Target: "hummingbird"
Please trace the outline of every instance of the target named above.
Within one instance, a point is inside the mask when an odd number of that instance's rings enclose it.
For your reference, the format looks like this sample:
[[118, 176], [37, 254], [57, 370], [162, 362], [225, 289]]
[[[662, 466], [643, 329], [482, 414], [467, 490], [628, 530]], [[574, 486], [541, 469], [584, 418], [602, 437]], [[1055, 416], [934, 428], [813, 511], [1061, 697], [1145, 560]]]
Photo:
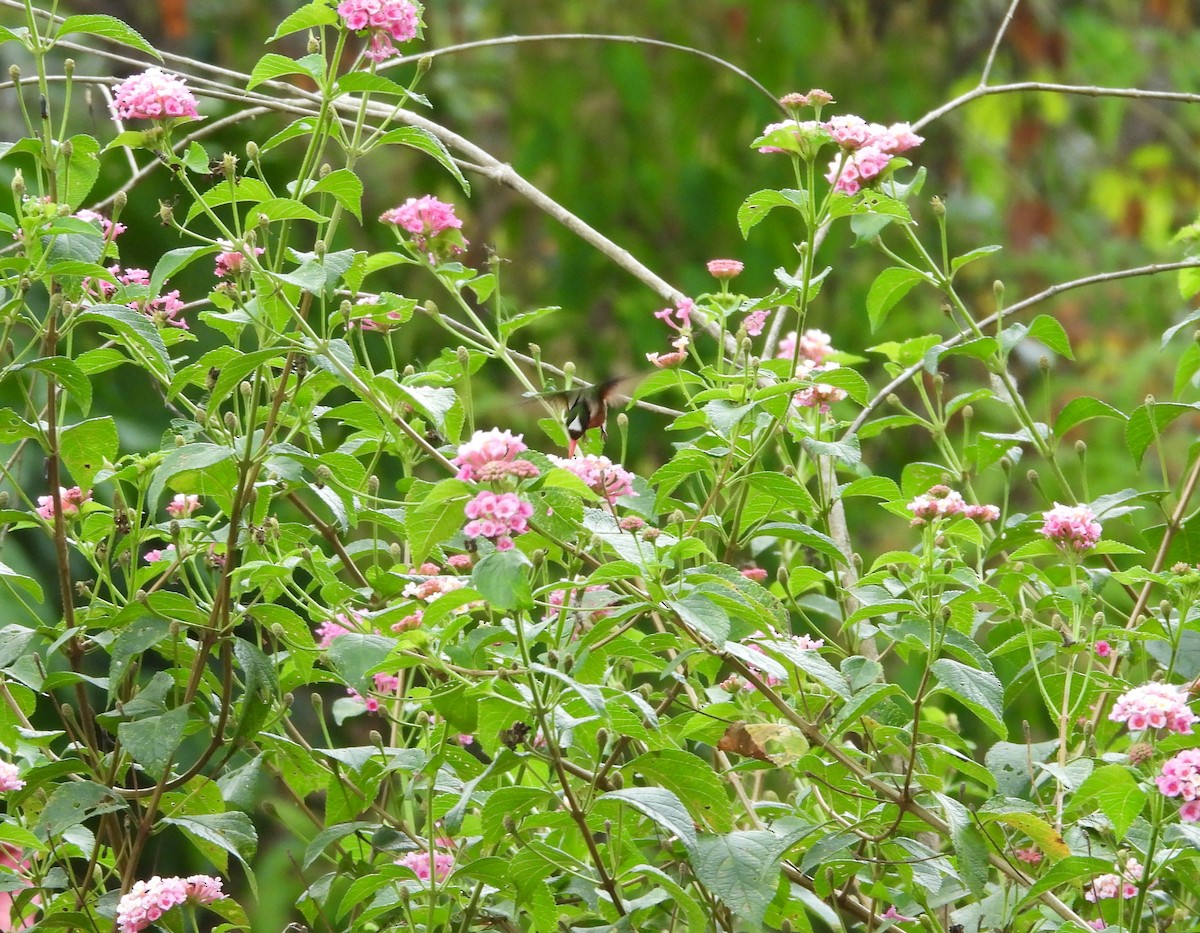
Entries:
[[603, 381], [590, 386], [548, 393], [544, 396], [557, 401], [563, 406], [563, 418], [569, 440], [568, 455], [574, 457], [578, 443], [590, 429], [600, 428], [603, 440], [608, 440], [606, 427], [609, 400], [617, 386], [628, 377], [621, 377]]

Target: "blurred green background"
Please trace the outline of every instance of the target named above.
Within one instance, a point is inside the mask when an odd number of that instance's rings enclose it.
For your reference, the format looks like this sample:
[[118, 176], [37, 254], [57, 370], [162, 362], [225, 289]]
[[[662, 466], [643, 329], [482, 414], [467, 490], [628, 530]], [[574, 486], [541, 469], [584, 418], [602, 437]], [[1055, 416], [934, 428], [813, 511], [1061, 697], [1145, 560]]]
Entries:
[[[421, 87], [434, 102], [434, 118], [482, 146], [690, 295], [713, 288], [703, 263], [718, 256], [747, 263], [737, 288], [752, 296], [770, 290], [776, 267], [794, 267], [796, 230], [774, 215], [743, 241], [734, 222], [737, 206], [754, 190], [791, 184], [789, 162], [748, 148], [764, 124], [782, 118], [769, 99], [736, 75], [696, 56], [661, 48], [567, 40], [476, 49], [439, 57]], [[914, 159], [930, 171], [925, 193], [945, 198], [955, 253], [998, 242], [1006, 249], [970, 267], [964, 289], [981, 316], [994, 310], [993, 280], [1004, 280], [1009, 302], [1086, 274], [1176, 258], [1172, 234], [1197, 216], [1199, 108], [1177, 103], [1026, 93], [982, 98], [931, 124]], [[516, 0], [447, 0], [426, 6], [426, 48], [503, 36], [585, 32], [645, 36], [709, 51], [750, 73], [775, 95], [823, 86], [839, 101], [831, 112], [855, 112], [874, 122], [912, 121], [974, 85], [1008, 1], [902, 0], [657, 0], [530, 3]], [[667, 334], [652, 316], [663, 300], [510, 191], [476, 175], [470, 200], [428, 159], [392, 147], [363, 164], [368, 219], [412, 196], [431, 192], [458, 205], [474, 266], [498, 253], [503, 299], [513, 309], [560, 305], [564, 310], [527, 332], [550, 362], [573, 360], [587, 379], [644, 368], [644, 353], [666, 350]], [[1024, 2], [996, 58], [993, 79], [1184, 90], [1200, 87], [1200, 36], [1195, 5], [1184, 0]], [[1128, 411], [1148, 394], [1171, 398], [1175, 359], [1186, 339], [1160, 352], [1159, 332], [1187, 312], [1172, 275], [1074, 291], [1038, 309], [1060, 319], [1075, 343], [1077, 362], [1056, 361], [1043, 384], [1036, 349], [1018, 351], [1021, 378], [1043, 419], [1077, 394], [1095, 394]], [[302, 55], [303, 33], [268, 47], [263, 42], [294, 3], [211, 0], [105, 0], [64, 4], [59, 12], [104, 12], [123, 18], [159, 47], [247, 73], [264, 51]], [[874, 335], [866, 327], [865, 294], [886, 259], [835, 230], [821, 257], [835, 268], [809, 320], [849, 353], [934, 330], [949, 334], [935, 295], [915, 291]], [[116, 415], [125, 451], [155, 449], [170, 418], [129, 369], [96, 381], [96, 412]], [[181, 244], [160, 234], [157, 203], [178, 193], [163, 172], [141, 185], [122, 218], [131, 230], [120, 243], [124, 266], [152, 268], [162, 251]], [[1095, 421], [1078, 433], [1091, 442], [1091, 494], [1159, 483], [1154, 473], [1131, 477], [1117, 427]], [[279, 930], [299, 884], [284, 848], [265, 847], [259, 878], [293, 882], [264, 884], [256, 929]], [[477, 389], [479, 422], [536, 432], [536, 411], [513, 406], [520, 389], [497, 366]], [[672, 439], [659, 415], [633, 411], [628, 465], [646, 476], [669, 457]], [[929, 459], [928, 438], [908, 431], [889, 433], [864, 445], [866, 466], [894, 477], [912, 459]], [[856, 544], [865, 554], [912, 545], [904, 525], [867, 504], [851, 516]], [[447, 345], [441, 330], [419, 318], [395, 337], [402, 360], [419, 366]], [[212, 158], [266, 139], [285, 124], [268, 116], [204, 141]], [[24, 534], [6, 543], [4, 562], [36, 573], [47, 544]], [[986, 385], [986, 373], [972, 360], [946, 363], [955, 392]], [[75, 131], [112, 138], [102, 104], [75, 109]], [[345, 243], [364, 249], [387, 247], [389, 232], [370, 221], [345, 233]], [[171, 283], [190, 301], [206, 295], [212, 280], [200, 263]], [[419, 275], [398, 270], [386, 286], [414, 297], [435, 297]], [[23, 135], [12, 90], [0, 93], [4, 139]], [[128, 170], [119, 152], [106, 155], [99, 193], [119, 186]], [[79, 74], [107, 74], [112, 67], [101, 59], [76, 54]], [[1013, 431], [1001, 410], [980, 406], [982, 426]], [[40, 460], [27, 459], [21, 481], [41, 489]], [[1181, 447], [1195, 434], [1190, 416], [1170, 429]], [[210, 100], [201, 105], [210, 119], [232, 113], [236, 105]], [[29, 68], [12, 43], [0, 47], [0, 60]], [[284, 179], [293, 153], [285, 147], [270, 154]], [[877, 388], [885, 381], [876, 356], [863, 371]], [[917, 214], [930, 237], [935, 229], [927, 209]], [[0, 181], [7, 187], [14, 166], [0, 162]], [[12, 9], [0, 8], [0, 23], [20, 22]], [[218, 338], [198, 327], [204, 349]]]

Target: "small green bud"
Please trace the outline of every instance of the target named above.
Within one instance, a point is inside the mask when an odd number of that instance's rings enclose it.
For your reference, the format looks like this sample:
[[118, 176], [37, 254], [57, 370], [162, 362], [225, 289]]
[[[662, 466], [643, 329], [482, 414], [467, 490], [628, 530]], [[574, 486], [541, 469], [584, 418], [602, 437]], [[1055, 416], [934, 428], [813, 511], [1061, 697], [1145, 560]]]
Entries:
[[992, 289], [994, 295], [998, 301], [1002, 300], [1005, 292], [1005, 286], [1003, 281], [997, 279], [993, 283]]
[[628, 415], [624, 412], [617, 413], [616, 421], [618, 428], [623, 431], [628, 428], [629, 420]]
[[367, 493], [373, 497], [377, 495], [380, 487], [380, 481], [378, 476], [372, 473], [367, 480]]
[[424, 75], [432, 68], [434, 63], [433, 56], [429, 55], [423, 55], [418, 59], [417, 66], [417, 71], [418, 75]]
[[316, 34], [310, 31], [307, 43], [307, 54], [314, 54], [320, 51], [320, 42]]
[[251, 160], [257, 160], [259, 153], [259, 147], [255, 141], [252, 140], [247, 142], [245, 151], [248, 159]]
[[935, 196], [932, 197], [930, 202], [932, 211], [935, 217], [944, 217], [946, 213], [946, 207], [944, 201], [939, 197]]
[[466, 372], [470, 364], [470, 354], [467, 348], [461, 345], [456, 348], [456, 358], [460, 366], [465, 370]]

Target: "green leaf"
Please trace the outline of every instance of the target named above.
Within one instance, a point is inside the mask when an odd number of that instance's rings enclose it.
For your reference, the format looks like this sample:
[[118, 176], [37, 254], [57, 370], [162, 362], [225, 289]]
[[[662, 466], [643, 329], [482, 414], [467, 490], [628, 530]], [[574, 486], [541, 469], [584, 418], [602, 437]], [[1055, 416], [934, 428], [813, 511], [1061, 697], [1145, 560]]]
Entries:
[[57, 38], [72, 34], [81, 33], [101, 37], [139, 50], [161, 61], [161, 56], [138, 32], [116, 17], [102, 14], [70, 15], [59, 28]]
[[98, 157], [100, 150], [99, 144], [93, 137], [81, 134], [70, 138], [71, 155], [69, 159], [65, 158], [61, 147], [56, 162], [56, 172], [59, 182], [59, 199], [73, 210], [79, 208], [87, 197], [99, 176], [100, 166]]
[[34, 370], [53, 376], [65, 393], [79, 408], [85, 416], [90, 409], [92, 398], [92, 387], [87, 377], [75, 362], [65, 357], [49, 357], [11, 366], [5, 371], [5, 375], [24, 370]]
[[[161, 823], [177, 826], [195, 840], [209, 844], [233, 855], [249, 870], [248, 860], [254, 853], [257, 847], [258, 839], [254, 825], [245, 813], [235, 811], [222, 813], [209, 813], [175, 817], [161, 817]], [[217, 863], [219, 868], [225, 871], [225, 860], [221, 857]], [[212, 858], [212, 849], [204, 853]]]
[[[1069, 848], [1059, 832], [1035, 813], [1020, 809], [1007, 809], [1011, 804], [1002, 798], [992, 798], [984, 807], [977, 811], [978, 818], [983, 822], [999, 822], [1018, 830], [1028, 836], [1052, 862], [1068, 858], [1071, 854]], [[1014, 804], [1029, 806], [1025, 801], [1017, 800]], [[997, 805], [1003, 809], [996, 809]]]
[[1036, 339], [1057, 354], [1069, 360], [1075, 360], [1068, 335], [1062, 325], [1056, 318], [1046, 315], [1040, 315], [1031, 322], [1026, 336]]
[[659, 787], [628, 787], [608, 792], [600, 796], [596, 801], [616, 801], [636, 809], [660, 826], [667, 834], [676, 836], [690, 852], [696, 846], [697, 838], [691, 817], [677, 795], [672, 791]]
[[768, 905], [775, 895], [782, 856], [808, 830], [796, 830], [785, 835], [766, 830], [749, 830], [714, 836], [701, 835], [697, 840], [691, 855], [691, 864], [698, 878], [712, 892], [743, 922], [752, 928], [760, 925]]
[[1156, 403], [1139, 406], [1130, 416], [1126, 424], [1125, 437], [1126, 446], [1139, 468], [1146, 451], [1158, 436], [1175, 420], [1187, 412], [1200, 408], [1200, 403], [1188, 405], [1177, 403]]
[[211, 246], [196, 246], [173, 249], [163, 254], [156, 265], [150, 281], [149, 295], [158, 295], [169, 278], [174, 274], [203, 256], [216, 253], [218, 248]]
[[40, 835], [51, 838], [57, 837], [93, 816], [125, 809], [125, 803], [108, 788], [87, 780], [76, 782], [66, 781], [56, 787], [38, 817], [37, 826]]
[[356, 220], [362, 221], [361, 204], [363, 193], [363, 184], [356, 174], [346, 169], [339, 169], [331, 172], [305, 193], [305, 197], [318, 193], [328, 193], [345, 209], [355, 216]]
[[977, 248], [959, 256], [952, 258], [950, 263], [951, 271], [951, 278], [960, 269], [964, 266], [987, 255], [1001, 250], [1003, 247], [999, 245], [990, 245]]
[[417, 127], [401, 127], [385, 133], [376, 145], [400, 144], [429, 154], [444, 167], [455, 179], [465, 194], [470, 195], [470, 185], [442, 141], [427, 131]]
[[334, 8], [321, 0], [314, 0], [289, 15], [282, 21], [268, 41], [274, 41], [284, 36], [304, 30], [338, 23], [338, 16]]
[[367, 676], [385, 662], [395, 645], [395, 639], [373, 634], [353, 633], [340, 634], [333, 639], [327, 650], [329, 661], [347, 685], [365, 696], [372, 688]]
[[692, 590], [680, 600], [668, 601], [666, 605], [675, 612], [684, 623], [715, 644], [721, 646], [728, 640], [731, 624], [729, 617], [725, 610], [698, 590]]
[[115, 695], [133, 659], [158, 643], [170, 634], [170, 624], [163, 619], [148, 615], [146, 609], [139, 603], [131, 603], [115, 620], [121, 623], [116, 629], [118, 633], [113, 643], [109, 668], [109, 700]]
[[524, 553], [515, 547], [505, 551], [496, 550], [483, 557], [472, 569], [472, 587], [477, 590], [492, 607], [501, 610], [530, 609], [534, 606], [528, 573], [531, 563]]
[[804, 524], [788, 522], [769, 522], [756, 528], [756, 535], [776, 537], [794, 541], [821, 553], [838, 563], [845, 563], [846, 559], [830, 537]]
[[790, 207], [800, 212], [803, 218], [808, 200], [807, 192], [801, 189], [763, 189], [748, 196], [738, 209], [737, 220], [743, 239], [747, 237], [750, 230], [764, 219], [775, 207]]
[[153, 323], [143, 314], [133, 309], [119, 305], [104, 304], [94, 306], [77, 314], [76, 322], [99, 322], [112, 328], [118, 337], [118, 342], [139, 348], [140, 354], [130, 354], [135, 361], [143, 359], [151, 364], [156, 363], [162, 368], [154, 373], [163, 381], [169, 381], [173, 374], [173, 369], [169, 354], [161, 335]]
[[[683, 801], [695, 822], [704, 824], [715, 833], [727, 833], [733, 829], [733, 809], [725, 786], [710, 765], [695, 755], [675, 748], [651, 751], [641, 755], [621, 768], [622, 773], [639, 773], [648, 781], [666, 788], [676, 794]], [[632, 783], [627, 777], [626, 784]]]
[[324, 61], [319, 55], [311, 54], [298, 59], [293, 59], [274, 53], [266, 53], [255, 65], [248, 80], [246, 89], [250, 90], [267, 81], [294, 74], [302, 74], [317, 81], [321, 79]]
[[901, 267], [892, 267], [880, 273], [870, 287], [867, 298], [867, 308], [872, 332], [877, 330], [894, 306], [916, 285], [926, 280], [925, 276], [914, 270]]
[[110, 416], [72, 424], [63, 431], [60, 440], [60, 455], [76, 484], [85, 489], [91, 489], [94, 478], [107, 461], [110, 465], [117, 459], [119, 448], [119, 438], [115, 422]]
[[[267, 217], [270, 222], [301, 220], [322, 223], [329, 219], [296, 199], [277, 197], [265, 199], [254, 206], [253, 212]], [[323, 283], [324, 275], [317, 279], [319, 284]]]
[[413, 562], [418, 563], [425, 561], [430, 554], [462, 528], [466, 521], [465, 514], [462, 507], [468, 497], [461, 492], [453, 499], [434, 502], [416, 506], [410, 505], [405, 516], [405, 525]]
[[151, 512], [155, 511], [163, 489], [170, 481], [187, 476], [186, 488], [178, 491], [213, 494], [218, 493], [228, 493], [228, 488], [208, 489], [204, 481], [206, 475], [219, 482], [226, 478], [213, 468], [233, 460], [236, 452], [230, 447], [204, 443], [194, 443], [169, 450], [156, 470], [149, 489], [146, 506]]
[[1046, 871], [1026, 893], [1018, 906], [1028, 903], [1043, 894], [1071, 881], [1113, 872], [1113, 863], [1111, 859], [1080, 856], [1071, 856], [1063, 859]]
[[123, 722], [118, 725], [118, 737], [125, 749], [138, 764], [142, 765], [155, 781], [165, 777], [165, 772], [183, 738], [188, 719], [188, 707], [178, 707], [161, 715], [130, 722]]
[[32, 578], [16, 571], [0, 562], [0, 577], [9, 585], [16, 585], [27, 591], [39, 603], [43, 602], [44, 596], [40, 584]]
[[1095, 398], [1085, 396], [1081, 396], [1071, 400], [1063, 407], [1054, 423], [1054, 431], [1057, 436], [1063, 436], [1074, 427], [1089, 420], [1096, 418], [1113, 418], [1125, 421], [1125, 416], [1121, 411], [1105, 402]]
[[1079, 787], [1071, 799], [1072, 809], [1094, 800], [1099, 803], [1101, 810], [1112, 824], [1117, 843], [1122, 841], [1133, 823], [1141, 813], [1148, 798], [1126, 766], [1118, 764], [1111, 764], [1096, 769]]
[[1001, 739], [1007, 737], [1007, 729], [1003, 721], [1003, 686], [995, 675], [968, 666], [959, 662], [947, 659], [939, 659], [931, 665], [931, 672], [939, 679], [938, 689], [948, 693], [968, 707]]
[[935, 794], [941, 804], [951, 831], [951, 841], [954, 845], [959, 873], [974, 896], [982, 897], [985, 891], [989, 874], [989, 844], [987, 838], [972, 821], [970, 813], [964, 805], [956, 799], [947, 795]]

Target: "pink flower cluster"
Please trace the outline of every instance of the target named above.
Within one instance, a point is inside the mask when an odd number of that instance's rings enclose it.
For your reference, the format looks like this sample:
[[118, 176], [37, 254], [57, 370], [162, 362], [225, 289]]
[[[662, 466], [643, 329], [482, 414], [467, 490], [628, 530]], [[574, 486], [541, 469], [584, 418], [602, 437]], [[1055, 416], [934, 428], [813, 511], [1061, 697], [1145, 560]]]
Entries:
[[407, 598], [418, 599], [427, 603], [431, 603], [441, 596], [464, 587], [466, 583], [463, 578], [450, 575], [437, 575], [420, 582], [407, 583], [401, 594]]
[[[128, 302], [127, 306], [144, 314], [160, 326], [171, 326], [186, 330], [189, 329], [187, 322], [178, 317], [185, 308], [177, 289], [152, 299], [148, 297]], [[107, 269], [122, 286], [149, 287], [151, 278], [148, 270], [132, 268], [123, 271], [119, 265], [113, 265]], [[83, 285], [86, 290], [91, 290], [102, 299], [107, 299], [113, 295], [117, 287], [106, 281], [85, 279]]]
[[[816, 381], [802, 389], [794, 395], [793, 399], [796, 405], [803, 408], [815, 408], [822, 413], [830, 411], [831, 404], [845, 399], [848, 395], [845, 390], [830, 383]], [[830, 361], [823, 364], [818, 364], [808, 359], [801, 361], [796, 374], [800, 378], [816, 379], [821, 374], [840, 368], [840, 364]]]
[[[814, 651], [824, 647], [824, 639], [814, 639], [806, 634], [791, 636], [791, 640], [797, 649], [804, 651]], [[718, 685], [723, 689], [731, 693], [738, 690], [748, 691], [755, 689], [754, 684], [741, 678], [733, 673]], [[762, 679], [768, 687], [775, 687], [781, 682], [779, 678], [766, 672], [751, 660], [747, 660], [746, 664], [751, 670], [764, 675]], [[766, 651], [759, 645], [751, 641], [748, 646], [753, 650], [765, 655]], [[778, 635], [768, 635], [760, 632], [755, 634], [752, 638], [767, 638], [778, 640]]]
[[830, 163], [826, 178], [837, 190], [849, 195], [857, 193], [863, 185], [881, 174], [888, 166], [893, 156], [920, 145], [925, 140], [913, 132], [909, 123], [897, 123], [886, 127], [880, 124], [870, 123], [855, 115], [841, 115], [829, 119], [826, 127], [833, 139], [844, 151]]
[[343, 0], [337, 7], [337, 12], [343, 19], [346, 28], [353, 31], [371, 29], [371, 46], [363, 53], [368, 59], [379, 62], [399, 53], [391, 42], [407, 42], [417, 35], [418, 11], [415, 5], [407, 0]]
[[[818, 364], [823, 363], [828, 355], [835, 352], [831, 344], [831, 338], [829, 334], [817, 329], [808, 329], [800, 337], [800, 360], [806, 359]], [[797, 332], [791, 331], [780, 341], [776, 357], [782, 359], [792, 359], [796, 354]]]
[[1180, 734], [1190, 734], [1194, 723], [1200, 720], [1189, 708], [1187, 690], [1175, 685], [1152, 682], [1128, 691], [1118, 698], [1108, 718], [1112, 721], [1127, 724], [1131, 732], [1165, 728]]
[[711, 276], [719, 280], [729, 280], [739, 275], [744, 269], [744, 265], [741, 261], [730, 259], [714, 259], [707, 262], [706, 267]]
[[198, 118], [196, 99], [187, 88], [184, 80], [154, 67], [139, 74], [129, 77], [114, 89], [114, 104], [117, 116], [121, 119], [143, 119], [156, 120], [168, 118]]
[[1080, 552], [1094, 548], [1102, 533], [1102, 526], [1098, 523], [1092, 510], [1087, 505], [1069, 506], [1063, 505], [1056, 502], [1053, 509], [1043, 513], [1044, 523], [1040, 530], [1041, 534], [1066, 548]]
[[743, 320], [742, 325], [748, 335], [756, 337], [760, 335], [767, 320], [770, 314], [770, 309], [759, 309], [748, 313]]
[[[13, 905], [18, 892], [12, 885], [12, 878], [22, 887], [30, 887], [31, 883], [28, 878], [29, 860], [20, 858], [21, 849], [3, 842], [0, 846], [0, 866], [13, 870], [11, 874], [6, 874], [7, 890], [0, 891], [0, 931], [26, 929], [35, 925], [35, 919], [32, 913], [24, 916], [14, 915]], [[28, 902], [30, 906], [40, 905], [41, 901], [40, 896], [34, 895]]]
[[11, 763], [0, 761], [0, 792], [4, 792], [20, 790], [25, 786], [25, 782], [19, 777], [19, 772], [17, 766]]
[[1200, 822], [1200, 748], [1184, 749], [1163, 764], [1160, 775], [1154, 778], [1158, 788], [1166, 797], [1181, 797], [1185, 802], [1180, 810], [1180, 819], [1185, 822]]
[[658, 368], [669, 368], [677, 365], [687, 359], [687, 351], [691, 341], [689, 335], [683, 334], [672, 341], [673, 351], [661, 354], [656, 352], [646, 354], [647, 361]]
[[473, 538], [478, 537], [493, 539], [498, 550], [507, 550], [513, 547], [512, 536], [523, 533], [528, 529], [528, 520], [533, 514], [533, 507], [514, 493], [503, 493], [481, 492], [465, 506], [466, 517], [470, 520], [463, 529], [464, 536]]
[[528, 448], [523, 441], [523, 435], [514, 435], [508, 430], [493, 429], [489, 431], [476, 431], [468, 442], [461, 445], [451, 463], [459, 468], [456, 477], [461, 480], [472, 481], [495, 481], [506, 475], [514, 475], [522, 478], [538, 476], [537, 466], [529, 462], [515, 460], [518, 454], [525, 452]]
[[683, 298], [678, 301], [674, 308], [664, 308], [654, 313], [654, 317], [663, 321], [669, 326], [683, 333], [690, 333], [691, 327], [691, 316], [695, 309], [695, 302], [689, 298]]
[[[432, 877], [437, 884], [443, 882], [450, 874], [453, 869], [455, 860], [452, 854], [440, 851], [435, 851], [431, 859], [429, 851], [411, 852], [402, 858], [396, 860], [396, 864], [408, 868], [413, 871], [422, 882], [429, 882]], [[473, 740], [469, 735], [468, 739]]]
[[[73, 516], [79, 513], [79, 508], [83, 503], [91, 500], [92, 496], [91, 491], [83, 492], [79, 486], [68, 488], [59, 487], [59, 495], [64, 516]], [[38, 497], [38, 507], [36, 511], [39, 516], [47, 520], [53, 520], [55, 512], [53, 496], [48, 495]]]
[[175, 559], [176, 555], [176, 548], [174, 544], [170, 544], [165, 549], [154, 549], [145, 553], [144, 558], [145, 562], [151, 564], [163, 561], [170, 561]]
[[362, 631], [362, 618], [356, 614], [337, 613], [333, 620], [325, 620], [318, 627], [316, 631], [318, 638], [318, 648], [323, 650], [328, 648], [334, 639], [342, 635]]
[[1084, 894], [1086, 900], [1094, 903], [1100, 900], [1120, 898], [1131, 899], [1137, 895], [1138, 883], [1142, 880], [1144, 872], [1143, 866], [1134, 858], [1129, 858], [1123, 871], [1119, 874], [1114, 873], [1102, 875], [1095, 878], [1086, 886]]
[[930, 488], [928, 492], [918, 496], [905, 506], [914, 516], [912, 526], [920, 526], [933, 519], [950, 516], [961, 515], [969, 519], [982, 523], [994, 521], [1000, 519], [1000, 509], [994, 505], [974, 505], [966, 503], [961, 494], [942, 484], [938, 484]]
[[549, 459], [557, 466], [572, 473], [593, 491], [602, 496], [611, 504], [621, 497], [638, 495], [632, 488], [634, 474], [613, 462], [606, 456], [589, 455], [569, 459], [551, 455]]
[[166, 510], [171, 517], [175, 519], [188, 518], [201, 507], [201, 498], [197, 495], [176, 494], [173, 498], [171, 503], [166, 506]]
[[873, 147], [866, 147], [853, 151], [843, 151], [838, 157], [831, 161], [825, 177], [835, 190], [848, 195], [854, 195], [867, 183], [882, 173], [889, 166], [892, 156]]
[[186, 903], [208, 905], [227, 896], [222, 892], [222, 881], [214, 876], [194, 875], [187, 878], [154, 876], [147, 881], [137, 881], [128, 893], [121, 897], [117, 909], [117, 922], [120, 933], [138, 933], [156, 922], [171, 908]]
[[73, 216], [86, 222], [98, 224], [106, 238], [114, 239], [126, 231], [126, 225], [121, 223], [114, 224], [100, 213], [85, 208], [77, 211]]
[[[402, 205], [385, 211], [380, 217], [381, 222], [394, 224], [411, 234], [417, 248], [423, 250], [427, 249], [429, 240], [446, 231], [460, 229], [464, 223], [455, 215], [454, 205], [443, 202], [432, 196], [427, 195], [418, 199], [409, 197]], [[455, 244], [451, 249], [456, 252], [461, 251]]]
[[[243, 272], [248, 255], [241, 250], [230, 249], [219, 253], [215, 258], [215, 276], [222, 278], [236, 278]], [[265, 249], [261, 247], [253, 247], [254, 256], [259, 256], [265, 254]]]

